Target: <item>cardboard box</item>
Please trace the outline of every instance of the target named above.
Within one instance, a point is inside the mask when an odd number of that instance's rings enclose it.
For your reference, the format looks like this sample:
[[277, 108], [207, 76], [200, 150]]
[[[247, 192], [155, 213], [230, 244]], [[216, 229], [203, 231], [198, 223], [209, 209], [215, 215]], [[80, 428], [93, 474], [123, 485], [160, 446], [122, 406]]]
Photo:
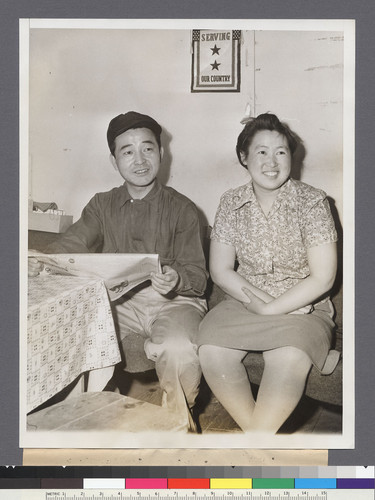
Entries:
[[73, 216], [67, 215], [62, 215], [49, 213], [29, 212], [28, 221], [28, 229], [31, 230], [59, 233], [64, 233], [73, 223]]

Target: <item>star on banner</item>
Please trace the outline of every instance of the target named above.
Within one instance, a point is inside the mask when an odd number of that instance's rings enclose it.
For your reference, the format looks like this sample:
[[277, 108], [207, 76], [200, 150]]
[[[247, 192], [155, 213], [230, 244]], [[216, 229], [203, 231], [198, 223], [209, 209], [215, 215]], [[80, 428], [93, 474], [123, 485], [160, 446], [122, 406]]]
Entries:
[[209, 49], [212, 51], [212, 57], [215, 54], [219, 55], [219, 51], [222, 49], [220, 47], [219, 49], [216, 45], [215, 43], [215, 46], [212, 48]]
[[211, 63], [212, 68], [211, 71], [215, 69], [218, 70], [219, 70], [219, 65], [221, 65], [221, 63], [217, 63], [216, 59], [214, 63]]

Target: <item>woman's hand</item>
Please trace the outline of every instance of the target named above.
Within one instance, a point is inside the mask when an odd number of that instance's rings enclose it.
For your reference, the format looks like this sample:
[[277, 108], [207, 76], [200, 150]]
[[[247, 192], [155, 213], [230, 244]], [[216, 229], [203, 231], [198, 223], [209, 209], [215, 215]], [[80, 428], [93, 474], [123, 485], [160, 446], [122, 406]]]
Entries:
[[[268, 301], [267, 303], [255, 295], [252, 291], [245, 287], [243, 287], [242, 290], [249, 298], [251, 302], [243, 302], [244, 306], [251, 312], [256, 314], [263, 315], [270, 314], [269, 309], [267, 307]], [[290, 314], [308, 314], [312, 312], [314, 308], [310, 305], [307, 305], [289, 313]]]
[[312, 305], [307, 305], [289, 313], [290, 314], [307, 314], [311, 313], [314, 309]]
[[250, 299], [249, 302], [243, 302], [243, 304], [246, 308], [246, 309], [255, 314], [264, 315], [268, 314], [267, 313], [267, 303], [258, 297], [249, 289], [243, 286], [242, 290], [245, 295]]

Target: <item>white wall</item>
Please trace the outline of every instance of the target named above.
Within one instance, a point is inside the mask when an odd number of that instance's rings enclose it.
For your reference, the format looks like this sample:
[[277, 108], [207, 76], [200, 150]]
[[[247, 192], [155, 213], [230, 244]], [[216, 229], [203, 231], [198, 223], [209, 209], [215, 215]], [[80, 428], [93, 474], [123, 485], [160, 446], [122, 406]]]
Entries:
[[247, 182], [247, 173], [238, 163], [235, 153], [235, 145], [247, 103], [251, 105], [252, 114], [272, 110], [291, 125], [305, 142], [306, 155], [301, 179], [326, 190], [335, 201], [342, 214], [342, 40], [339, 33], [315, 32], [280, 32], [264, 31], [243, 33], [241, 89], [240, 93], [191, 93], [191, 32], [187, 30], [93, 30], [33, 29], [30, 38], [30, 155], [32, 196], [35, 201], [54, 201], [76, 220], [83, 206], [95, 192], [107, 190], [123, 181], [109, 163], [106, 130], [110, 119], [120, 113], [133, 110], [149, 114], [159, 121], [165, 131], [163, 138], [167, 151], [162, 179], [191, 198], [205, 215], [211, 225], [220, 196], [227, 188]]
[[288, 123], [304, 142], [305, 154], [301, 176], [301, 180], [325, 190], [335, 201], [338, 210], [341, 215], [343, 202], [342, 193], [343, 106], [343, 38], [341, 33], [307, 32], [256, 32], [255, 37], [256, 45], [255, 66], [256, 114], [271, 110]]

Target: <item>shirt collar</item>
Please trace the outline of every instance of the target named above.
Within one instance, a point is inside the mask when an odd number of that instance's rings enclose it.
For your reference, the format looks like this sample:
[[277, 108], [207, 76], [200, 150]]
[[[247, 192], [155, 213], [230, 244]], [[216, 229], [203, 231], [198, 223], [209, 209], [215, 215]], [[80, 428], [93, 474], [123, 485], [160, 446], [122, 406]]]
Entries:
[[[234, 197], [234, 201], [233, 210], [238, 210], [244, 205], [248, 203], [252, 203], [256, 201], [256, 198], [254, 190], [252, 180], [249, 183], [241, 187], [238, 191]], [[281, 202], [287, 197], [289, 197], [290, 192], [295, 192], [295, 187], [293, 183], [292, 179], [288, 179], [285, 183], [281, 188], [275, 201], [274, 206], [275, 209], [279, 207]], [[294, 197], [291, 198], [294, 199]]]
[[[158, 180], [159, 179], [155, 179], [155, 182], [152, 188], [148, 194], [143, 198], [137, 201], [143, 201], [151, 203], [155, 198], [158, 194], [161, 189], [161, 186]], [[125, 205], [128, 202], [132, 201], [133, 199], [130, 195], [127, 188], [126, 183], [125, 181], [122, 186], [123, 194], [122, 192], [121, 206]]]
[[254, 193], [252, 181], [249, 182], [249, 183], [245, 185], [238, 189], [233, 199], [233, 210], [236, 210], [240, 208], [244, 205], [256, 201], [255, 193]]

